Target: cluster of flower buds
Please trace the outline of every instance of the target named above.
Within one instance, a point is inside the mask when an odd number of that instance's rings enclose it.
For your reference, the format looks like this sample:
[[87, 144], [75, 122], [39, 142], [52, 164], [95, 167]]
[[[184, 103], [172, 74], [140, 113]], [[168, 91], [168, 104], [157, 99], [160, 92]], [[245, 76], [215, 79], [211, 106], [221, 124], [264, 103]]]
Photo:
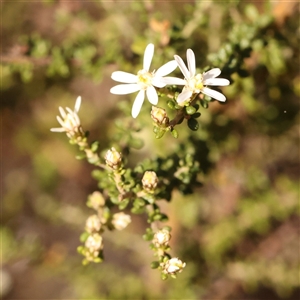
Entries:
[[160, 269], [162, 273], [162, 279], [167, 279], [168, 275], [175, 278], [177, 273], [180, 273], [186, 265], [186, 263], [183, 263], [180, 259], [176, 258], [170, 258], [170, 255], [166, 252], [170, 250], [169, 242], [171, 238], [170, 229], [171, 228], [165, 227], [159, 230], [153, 235], [152, 244], [152, 248], [156, 253], [156, 257], [157, 255], [160, 260], [152, 263], [152, 267]]
[[103, 240], [102, 236], [98, 233], [94, 233], [90, 235], [89, 235], [85, 242], [85, 246], [82, 251], [82, 253], [88, 261], [91, 261], [98, 262], [102, 261]]
[[96, 262], [101, 262], [103, 258], [102, 251], [103, 253], [103, 239], [101, 235], [106, 229], [111, 230], [123, 230], [129, 225], [131, 221], [131, 217], [123, 212], [112, 214], [109, 209], [105, 204], [105, 200], [103, 196], [99, 191], [95, 191], [88, 197], [87, 206], [95, 210], [98, 213], [87, 217], [85, 228], [85, 232], [82, 236], [84, 246], [78, 246], [78, 252], [85, 256], [85, 260], [82, 262], [85, 264], [91, 261]]

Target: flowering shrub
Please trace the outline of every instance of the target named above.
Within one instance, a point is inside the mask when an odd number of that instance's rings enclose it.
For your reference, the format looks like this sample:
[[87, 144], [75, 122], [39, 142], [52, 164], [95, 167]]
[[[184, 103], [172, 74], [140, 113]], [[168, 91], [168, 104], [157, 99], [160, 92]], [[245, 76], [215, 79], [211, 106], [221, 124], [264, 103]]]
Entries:
[[[78, 97], [76, 101], [74, 111], [67, 107], [66, 112], [60, 107], [61, 116], [56, 117], [62, 127], [50, 129], [55, 132], [66, 132], [67, 136], [72, 144], [77, 144], [86, 155], [89, 162], [100, 168], [97, 173], [97, 177], [103, 196], [104, 202], [100, 209], [96, 209], [97, 214], [90, 217], [87, 221], [86, 231], [80, 239], [86, 244], [77, 249], [85, 257], [84, 264], [90, 261], [99, 262], [103, 261], [103, 245], [100, 233], [103, 233], [105, 227], [110, 230], [123, 230], [131, 221], [130, 216], [123, 213], [111, 214], [111, 205], [117, 206], [122, 210], [131, 205], [131, 213], [147, 213], [150, 225], [143, 239], [150, 241], [158, 261], [153, 263], [152, 267], [161, 269], [163, 280], [169, 275], [175, 278], [177, 274], [187, 265], [177, 258], [172, 258], [168, 252], [170, 248], [168, 244], [171, 237], [166, 229], [159, 231], [157, 223], [167, 221], [168, 217], [160, 211], [158, 201], [163, 199], [170, 200], [171, 196], [171, 189], [176, 188], [170, 184], [176, 177], [181, 183], [183, 189], [187, 189], [191, 184], [191, 175], [195, 176], [200, 168], [193, 157], [187, 155], [188, 164], [176, 167], [175, 173], [170, 172], [163, 177], [158, 177], [160, 170], [154, 166], [148, 170], [143, 163], [134, 168], [128, 168], [124, 162], [124, 155], [113, 147], [106, 152], [104, 159], [98, 156], [96, 142], [91, 147], [87, 141], [87, 135], [82, 128], [78, 114], [82, 97]], [[196, 74], [195, 54], [191, 49], [187, 49], [188, 70], [180, 57], [175, 54], [174, 59], [151, 73], [149, 71], [154, 52], [154, 44], [148, 44], [144, 53], [143, 68], [135, 75], [121, 71], [112, 72], [112, 79], [125, 83], [111, 88], [110, 93], [121, 95], [139, 91], [134, 101], [131, 112], [133, 119], [139, 115], [146, 94], [149, 101], [153, 106], [150, 116], [154, 121], [154, 132], [156, 138], [161, 138], [166, 131], [170, 131], [175, 138], [178, 136], [175, 126], [180, 124], [183, 119], [193, 120], [201, 115], [197, 112], [202, 94], [215, 98], [220, 101], [227, 100], [224, 95], [207, 87], [207, 85], [217, 85], [224, 86], [229, 85], [229, 80], [221, 78], [215, 78], [221, 73], [221, 69], [215, 68], [201, 74]], [[157, 107], [159, 98], [158, 94], [162, 96], [164, 92], [168, 93], [168, 98], [172, 99], [171, 105], [181, 119], [176, 118], [170, 121], [165, 110]], [[184, 79], [169, 77], [163, 77], [174, 71], [178, 66], [184, 75]], [[184, 85], [183, 90], [178, 94], [176, 85]], [[170, 185], [167, 194], [164, 185]], [[163, 231], [167, 238], [159, 236]], [[163, 93], [159, 90], [165, 88]], [[171, 89], [166, 85], [172, 85]]]
[[[90, 261], [99, 262], [103, 261], [103, 242], [100, 234], [104, 232], [105, 227], [110, 230], [123, 230], [131, 221], [131, 217], [122, 212], [113, 214], [111, 210], [112, 205], [118, 206], [121, 211], [130, 205], [131, 212], [137, 214], [144, 213], [148, 214], [148, 222], [150, 226], [146, 231], [144, 239], [150, 241], [158, 261], [152, 263], [152, 267], [161, 270], [162, 278], [166, 279], [169, 275], [176, 278], [176, 274], [181, 272], [186, 264], [177, 258], [172, 258], [170, 253], [169, 241], [171, 237], [167, 229], [159, 229], [158, 223], [167, 221], [168, 217], [160, 211], [158, 201], [164, 199], [170, 201], [172, 191], [175, 187], [171, 182], [177, 179], [180, 183], [183, 191], [188, 189], [197, 182], [196, 175], [199, 170], [199, 165], [193, 156], [187, 155], [186, 162], [180, 161], [178, 166], [172, 164], [172, 170], [175, 166], [175, 173], [168, 169], [164, 177], [160, 176], [160, 167], [152, 165], [149, 170], [142, 162], [134, 168], [127, 167], [124, 161], [124, 155], [113, 147], [107, 151], [103, 159], [97, 154], [97, 142], [90, 145], [87, 141], [88, 136], [83, 129], [78, 114], [82, 97], [78, 97], [76, 101], [74, 111], [67, 107], [66, 112], [60, 107], [61, 116], [56, 117], [62, 127], [50, 129], [55, 132], [66, 132], [67, 136], [72, 144], [77, 144], [86, 155], [88, 161], [99, 168], [96, 173], [103, 201], [101, 207], [95, 209], [98, 214], [90, 216], [87, 221], [86, 230], [81, 239], [85, 244], [77, 249], [85, 257], [84, 264]], [[207, 87], [208, 85], [217, 86], [225, 86], [230, 84], [229, 80], [221, 78], [215, 78], [222, 72], [218, 67], [203, 73], [196, 74], [196, 67], [194, 51], [187, 49], [188, 70], [179, 55], [174, 56], [175, 60], [168, 62], [154, 72], [149, 72], [150, 65], [154, 54], [154, 45], [149, 43], [145, 50], [142, 69], [136, 75], [121, 71], [112, 72], [112, 79], [124, 83], [111, 88], [110, 93], [121, 95], [139, 91], [134, 101], [131, 112], [133, 119], [139, 115], [146, 94], [149, 101], [153, 106], [150, 115], [154, 122], [154, 132], [156, 138], [161, 138], [166, 131], [170, 131], [174, 137], [179, 137], [174, 127], [182, 123], [183, 119], [187, 119], [190, 128], [195, 131], [198, 127], [191, 121], [200, 116], [198, 112], [203, 94], [207, 96], [206, 100], [210, 101], [212, 97], [222, 102], [226, 100], [224, 95]], [[157, 106], [159, 97], [163, 98], [164, 93], [168, 93], [167, 98], [171, 99], [168, 104], [176, 111], [176, 117], [171, 121], [165, 110]], [[174, 71], [177, 66], [184, 75], [184, 79], [169, 77], [163, 77]], [[175, 85], [184, 85], [182, 91], [178, 93], [179, 88]], [[172, 85], [171, 89], [167, 85]]]
[[[47, 1], [3, 3], [3, 32], [2, 79], [4, 131], [4, 168], [11, 168], [4, 180], [4, 260], [3, 267], [17, 277], [15, 282], [26, 279], [17, 261], [29, 261], [26, 267], [45, 282], [56, 277], [66, 288], [62, 291], [53, 288], [52, 298], [129, 299], [197, 299], [292, 298], [299, 288], [297, 247], [298, 219], [298, 175], [297, 129], [299, 87], [298, 60], [299, 55], [297, 3], [266, 1], [187, 1], [177, 6], [171, 1]], [[30, 291], [14, 292], [12, 298], [37, 298]], [[18, 8], [20, 13], [20, 22], [11, 22]], [[156, 284], [159, 273], [162, 279], [179, 278]], [[59, 106], [58, 127], [53, 119]], [[75, 147], [69, 147], [64, 139], [65, 135]], [[50, 298], [46, 288], [41, 298]], [[39, 280], [29, 286], [41, 286]], [[48, 131], [52, 131], [65, 134], [57, 136]], [[76, 162], [69, 152], [76, 152]]]

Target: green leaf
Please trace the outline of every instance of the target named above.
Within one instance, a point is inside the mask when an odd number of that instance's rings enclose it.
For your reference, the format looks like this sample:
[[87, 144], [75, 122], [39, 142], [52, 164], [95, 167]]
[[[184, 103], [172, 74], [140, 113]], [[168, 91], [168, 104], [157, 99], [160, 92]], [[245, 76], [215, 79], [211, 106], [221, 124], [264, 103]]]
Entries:
[[156, 135], [155, 133], [155, 138], [158, 139], [164, 136], [164, 135], [166, 131], [165, 129], [162, 129], [158, 127], [153, 127], [156, 128], [156, 133], [155, 131]]
[[89, 233], [87, 232], [83, 232], [80, 236], [80, 241], [83, 243], [86, 241], [89, 235]]
[[193, 118], [192, 118], [190, 119], [189, 119], [187, 123], [188, 123], [188, 126], [191, 130], [196, 131], [199, 129], [199, 124], [197, 120]]
[[192, 106], [187, 106], [186, 109], [187, 114], [192, 115], [196, 112], [196, 108]]
[[178, 138], [178, 132], [174, 129], [170, 131], [172, 132], [171, 133], [174, 138]]
[[159, 261], [155, 261], [151, 262], [151, 265], [150, 265], [152, 269], [157, 269], [160, 265]]
[[175, 110], [176, 108], [176, 102], [172, 100], [170, 100], [167, 102], [167, 106], [168, 105], [170, 109]]
[[203, 108], [207, 109], [208, 107], [208, 102], [204, 100], [201, 99], [200, 102]]
[[86, 154], [84, 153], [77, 155], [76, 158], [77, 160], [81, 160], [85, 158], [86, 158]]
[[141, 149], [144, 145], [144, 143], [142, 139], [138, 138], [133, 138], [131, 139], [130, 139], [129, 143], [128, 143], [131, 148], [137, 149]]
[[147, 233], [143, 235], [143, 239], [147, 241], [151, 241], [152, 240], [154, 235], [152, 234], [154, 233]]
[[129, 199], [125, 199], [127, 200], [123, 200], [119, 205], [119, 209], [122, 210], [126, 208], [129, 203]]
[[92, 152], [96, 152], [99, 146], [99, 142], [97, 141], [96, 141], [92, 143], [91, 148]]
[[144, 207], [146, 203], [145, 202], [144, 200], [140, 198], [137, 198], [135, 199], [133, 204], [135, 208], [139, 208]]
[[163, 280], [167, 280], [168, 279], [168, 275], [163, 273], [161, 275], [161, 279]]
[[167, 215], [163, 214], [161, 214], [161, 219], [160, 220], [161, 222], [165, 222], [169, 220]]
[[131, 210], [132, 213], [135, 214], [141, 214], [145, 212], [145, 207], [133, 207]]

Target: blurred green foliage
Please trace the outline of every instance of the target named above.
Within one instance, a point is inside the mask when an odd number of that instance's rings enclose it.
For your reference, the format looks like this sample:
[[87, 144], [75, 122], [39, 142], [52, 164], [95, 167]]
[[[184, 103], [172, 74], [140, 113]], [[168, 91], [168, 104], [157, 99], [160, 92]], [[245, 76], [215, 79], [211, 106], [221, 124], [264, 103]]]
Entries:
[[[2, 265], [14, 278], [14, 286], [8, 299], [28, 298], [123, 299], [244, 299], [251, 297], [258, 299], [297, 298], [299, 294], [299, 164], [298, 132], [300, 84], [299, 65], [299, 4], [291, 2], [253, 1], [191, 1], [175, 5], [171, 2], [151, 1], [114, 2], [110, 1], [72, 2], [55, 0], [36, 3], [3, 1], [2, 10], [1, 96], [3, 160], [3, 195], [1, 231]], [[173, 191], [173, 201], [161, 207], [169, 216], [174, 251], [187, 262], [187, 267], [176, 281], [162, 282], [148, 266], [151, 262], [151, 251], [140, 237], [147, 225], [142, 215], [135, 216], [129, 229], [103, 237], [108, 241], [103, 252], [107, 261], [99, 265], [82, 266], [75, 250], [79, 243], [78, 238], [89, 212], [85, 205], [86, 195], [98, 187], [90, 177], [91, 169], [73, 158], [77, 153], [76, 149], [67, 145], [64, 137], [51, 135], [48, 129], [56, 125], [57, 106], [70, 106], [78, 94], [84, 97], [80, 116], [84, 127], [90, 130], [91, 139], [100, 140], [99, 151], [105, 150], [112, 139], [118, 140], [121, 136], [125, 145], [129, 143], [142, 150], [133, 152], [128, 161], [131, 165], [158, 152], [164, 159], [180, 144], [178, 153], [188, 163], [189, 154], [196, 158], [194, 174], [179, 173], [178, 177], [191, 182], [201, 181], [204, 187], [195, 187], [187, 197]], [[199, 109], [201, 116], [187, 125], [198, 131], [187, 133], [185, 126], [179, 126], [177, 141], [171, 135], [155, 141], [149, 117], [150, 106], [146, 104], [134, 126], [143, 130], [132, 136], [122, 124], [115, 124], [116, 116], [130, 114], [132, 99], [116, 103], [116, 98], [107, 92], [113, 84], [109, 79], [111, 72], [118, 69], [131, 72], [139, 69], [144, 48], [150, 41], [157, 47], [152, 65], [160, 65], [177, 54], [183, 57], [187, 48], [192, 48], [196, 55], [197, 65], [203, 70], [218, 66], [233, 84], [223, 89], [228, 101], [224, 105], [205, 99]], [[173, 167], [166, 164], [160, 172]], [[145, 146], [138, 143], [141, 136]], [[197, 145], [195, 153], [192, 146]]]

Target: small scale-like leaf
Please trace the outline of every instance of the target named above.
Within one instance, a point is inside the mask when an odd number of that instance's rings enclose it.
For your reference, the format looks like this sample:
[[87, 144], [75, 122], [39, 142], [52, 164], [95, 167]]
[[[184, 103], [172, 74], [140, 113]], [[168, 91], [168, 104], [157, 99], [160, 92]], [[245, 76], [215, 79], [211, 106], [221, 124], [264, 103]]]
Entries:
[[167, 106], [168, 105], [170, 109], [175, 110], [176, 108], [176, 102], [172, 100], [170, 100], [167, 102]]
[[152, 234], [154, 233], [147, 233], [142, 236], [144, 240], [149, 241], [151, 241], [152, 240], [154, 235]]
[[171, 133], [174, 138], [178, 138], [178, 132], [174, 129], [170, 131], [172, 132]]
[[199, 126], [199, 124], [197, 120], [193, 118], [189, 119], [187, 123], [188, 123], [188, 126], [191, 130], [196, 131], [198, 130]]
[[186, 109], [187, 114], [192, 115], [196, 112], [196, 108], [192, 106], [187, 106]]
[[164, 136], [165, 132], [166, 132], [165, 129], [157, 128], [160, 130], [157, 130], [155, 137], [157, 139], [158, 139]]
[[92, 152], [96, 152], [99, 146], [99, 142], [97, 141], [96, 141], [92, 143], [91, 148]]
[[83, 232], [80, 236], [80, 241], [83, 243], [86, 241], [89, 235], [89, 233], [87, 232]]
[[161, 279], [163, 280], [167, 280], [168, 279], [168, 275], [164, 273], [161, 273]]
[[128, 141], [130, 142], [128, 143], [131, 148], [137, 149], [141, 149], [144, 145], [144, 143], [142, 139], [138, 138], [132, 138]]
[[201, 99], [200, 102], [203, 108], [207, 109], [208, 107], [208, 102], [204, 100]]
[[151, 268], [153, 269], [157, 269], [160, 265], [159, 261], [154, 261], [152, 262], [151, 263]]
[[82, 153], [76, 156], [77, 161], [78, 160], [81, 160], [85, 158], [86, 158], [86, 154], [84, 153]]
[[125, 200], [123, 200], [119, 205], [119, 209], [122, 210], [126, 208], [129, 203], [129, 200], [127, 199]]
[[192, 115], [193, 118], [197, 118], [200, 117], [201, 114], [198, 112]]

